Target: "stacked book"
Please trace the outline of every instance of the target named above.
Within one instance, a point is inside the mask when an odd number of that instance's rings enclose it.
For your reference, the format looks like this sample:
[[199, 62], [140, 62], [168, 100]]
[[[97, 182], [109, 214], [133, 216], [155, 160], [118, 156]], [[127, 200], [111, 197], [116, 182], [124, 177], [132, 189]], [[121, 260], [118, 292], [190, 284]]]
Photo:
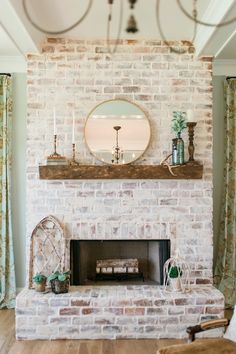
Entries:
[[47, 157], [47, 165], [68, 165], [68, 161], [67, 160], [64, 156], [58, 155], [51, 155]]

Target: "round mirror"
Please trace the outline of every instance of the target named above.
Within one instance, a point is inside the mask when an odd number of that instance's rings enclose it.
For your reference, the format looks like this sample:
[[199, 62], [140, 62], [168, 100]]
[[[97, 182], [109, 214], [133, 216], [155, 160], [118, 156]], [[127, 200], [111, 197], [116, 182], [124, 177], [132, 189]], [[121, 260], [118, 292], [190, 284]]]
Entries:
[[93, 155], [101, 161], [110, 164], [128, 164], [138, 159], [144, 152], [149, 144], [150, 136], [150, 124], [144, 111], [137, 105], [128, 101], [120, 99], [116, 99], [114, 100], [106, 101], [96, 106], [90, 113], [87, 119], [85, 127], [85, 138], [88, 146]]

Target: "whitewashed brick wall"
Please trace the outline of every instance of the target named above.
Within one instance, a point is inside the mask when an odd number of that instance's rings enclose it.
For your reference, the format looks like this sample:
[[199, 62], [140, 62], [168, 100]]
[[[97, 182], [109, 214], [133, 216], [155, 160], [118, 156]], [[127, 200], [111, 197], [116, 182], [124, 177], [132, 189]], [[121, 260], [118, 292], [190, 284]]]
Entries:
[[[212, 269], [212, 69], [211, 58], [196, 59], [193, 54], [178, 55], [170, 53], [169, 48], [159, 41], [123, 41], [115, 55], [111, 58], [107, 53], [105, 41], [100, 40], [88, 41], [51, 38], [44, 44], [42, 55], [28, 54], [28, 107], [27, 130], [27, 235], [29, 239], [33, 229], [40, 219], [50, 214], [58, 218], [65, 227], [65, 234], [68, 239], [133, 238], [171, 239], [171, 252], [178, 248], [182, 256], [189, 262], [192, 269], [192, 283], [211, 283]], [[84, 130], [87, 115], [100, 102], [115, 98], [126, 98], [138, 104], [148, 113], [152, 131], [150, 146], [137, 164], [158, 164], [170, 152], [173, 135], [171, 128], [172, 111], [193, 109], [197, 126], [195, 131], [196, 159], [204, 164], [204, 180], [180, 180], [176, 181], [162, 180], [98, 180], [48, 181], [39, 179], [38, 164], [45, 164], [46, 158], [53, 150], [53, 108], [56, 107], [58, 140], [58, 152], [71, 158], [72, 122], [72, 114], [74, 110], [76, 119], [77, 159], [84, 164], [99, 164], [90, 153], [85, 143]], [[187, 137], [185, 133], [184, 138], [187, 147]]]

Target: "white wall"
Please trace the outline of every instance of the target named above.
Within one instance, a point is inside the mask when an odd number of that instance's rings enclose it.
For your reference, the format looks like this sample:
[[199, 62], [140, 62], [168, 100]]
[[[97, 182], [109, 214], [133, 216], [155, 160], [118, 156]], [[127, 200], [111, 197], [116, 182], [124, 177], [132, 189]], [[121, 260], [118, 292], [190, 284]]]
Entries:
[[12, 151], [13, 155], [12, 160], [12, 206], [13, 228], [14, 247], [16, 274], [16, 283], [18, 288], [25, 286], [26, 272], [26, 265], [25, 258], [26, 242], [25, 223], [26, 217], [25, 213], [26, 201], [26, 155], [26, 74], [22, 73], [13, 74], [13, 122], [12, 145]]
[[223, 185], [224, 153], [224, 97], [223, 86], [224, 76], [213, 76], [213, 218], [214, 240], [214, 261], [215, 259], [215, 253], [217, 245], [217, 241], [219, 232], [220, 220], [222, 197]]

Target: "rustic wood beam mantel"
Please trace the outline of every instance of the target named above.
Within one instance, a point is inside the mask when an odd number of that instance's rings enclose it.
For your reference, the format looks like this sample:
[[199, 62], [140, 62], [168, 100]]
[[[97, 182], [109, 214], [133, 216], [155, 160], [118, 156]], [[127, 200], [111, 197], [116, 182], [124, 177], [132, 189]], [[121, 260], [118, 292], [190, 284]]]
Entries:
[[173, 172], [175, 176], [171, 174], [167, 166], [157, 165], [117, 165], [119, 166], [111, 165], [77, 165], [79, 166], [51, 165], [39, 166], [39, 173], [40, 179], [52, 180], [63, 179], [201, 179], [203, 172], [203, 166], [195, 161], [190, 163], [189, 163], [173, 168]]

